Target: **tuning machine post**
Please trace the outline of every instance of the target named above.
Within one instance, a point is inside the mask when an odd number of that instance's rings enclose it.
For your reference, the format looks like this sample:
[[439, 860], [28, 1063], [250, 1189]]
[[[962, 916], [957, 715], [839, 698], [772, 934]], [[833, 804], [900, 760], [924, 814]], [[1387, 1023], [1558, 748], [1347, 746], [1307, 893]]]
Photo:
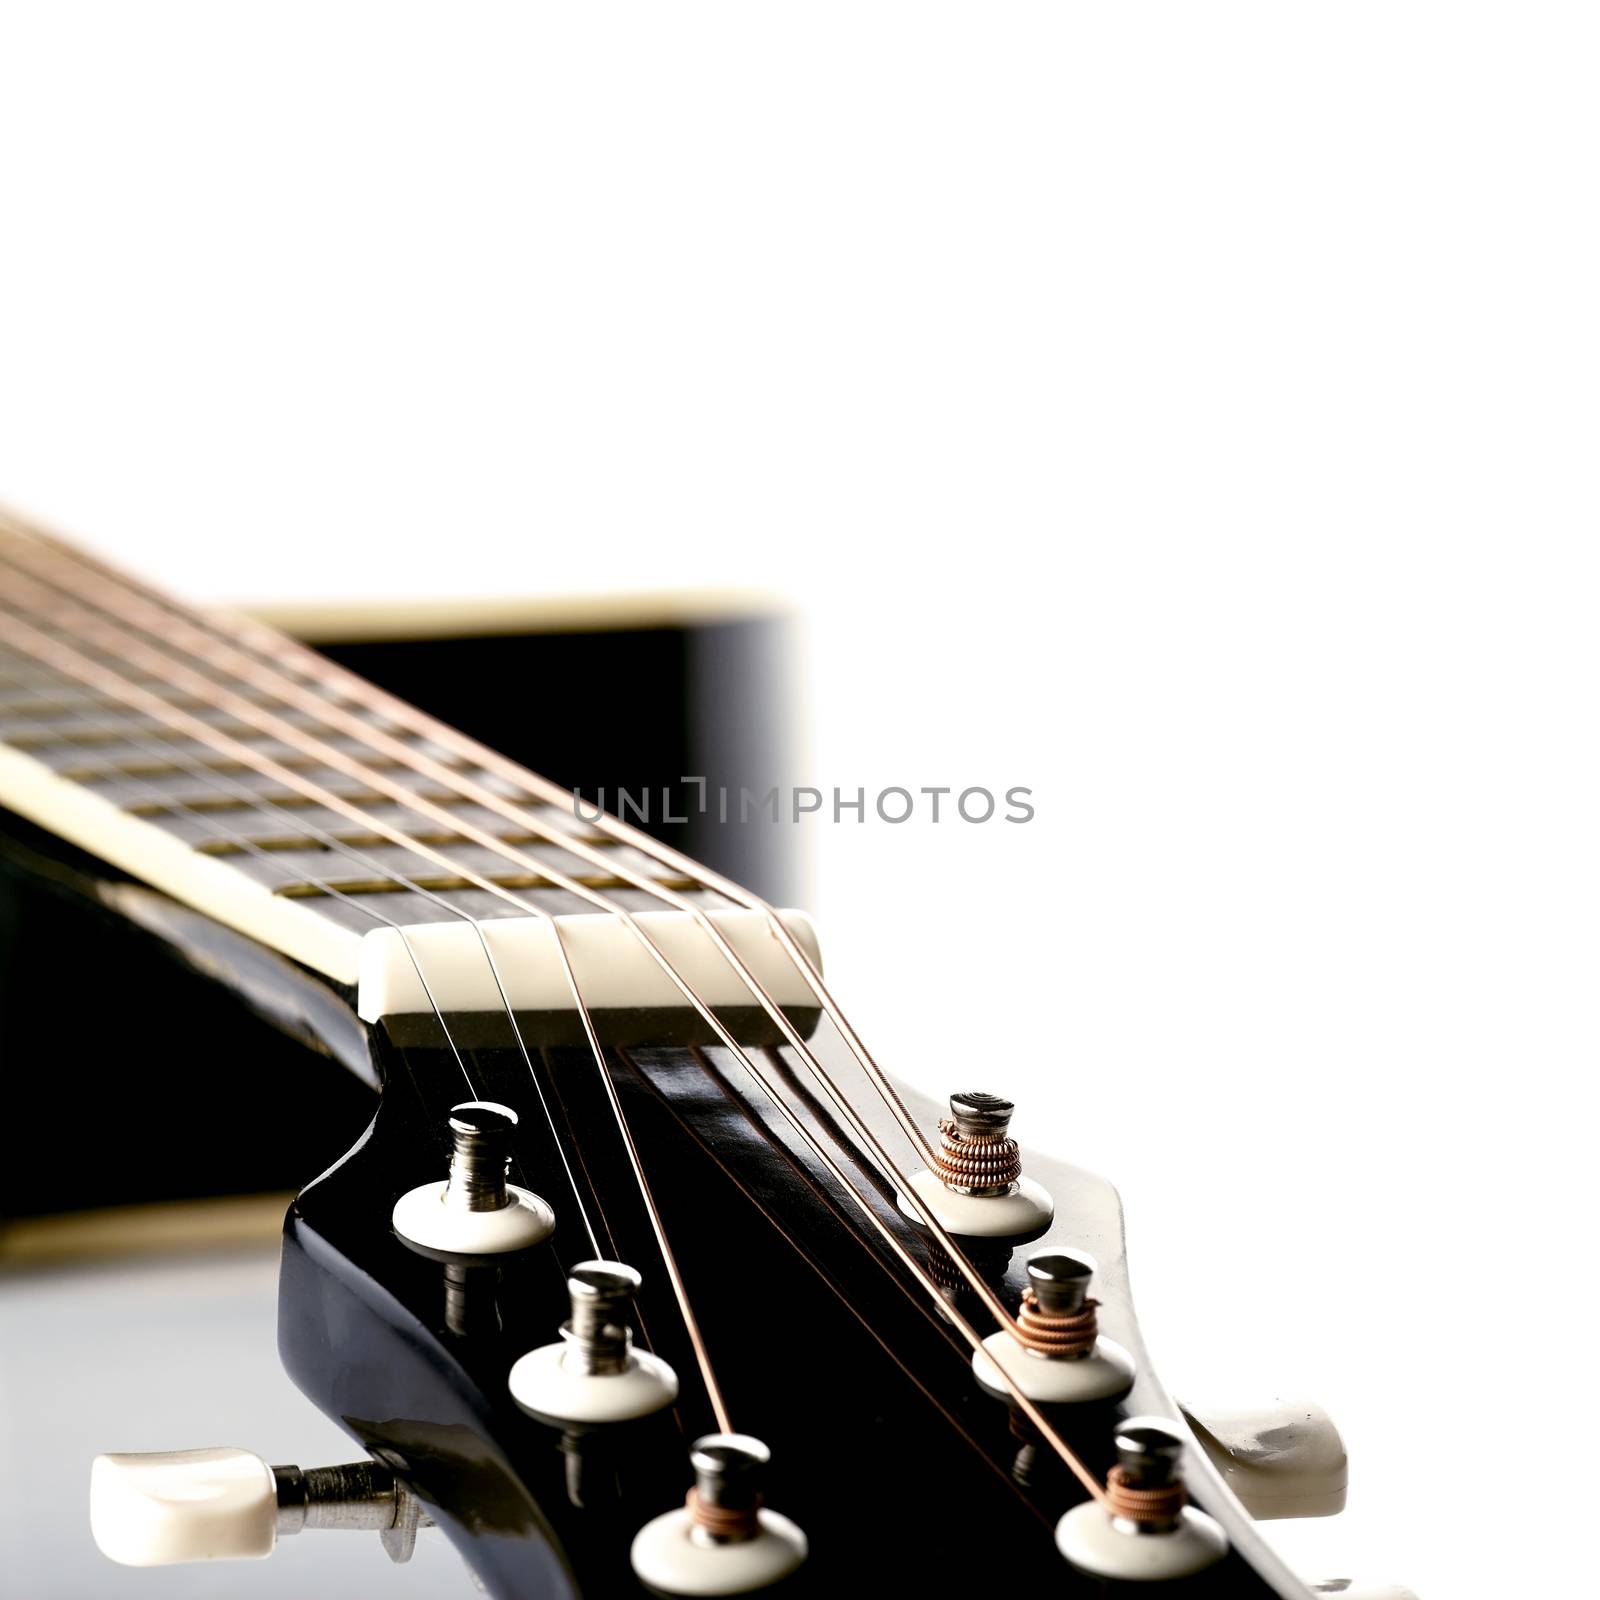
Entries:
[[1105, 1579], [1136, 1581], [1184, 1578], [1214, 1565], [1227, 1551], [1226, 1537], [1214, 1519], [1187, 1503], [1182, 1478], [1183, 1435], [1169, 1419], [1151, 1416], [1128, 1418], [1116, 1429], [1115, 1444], [1118, 1462], [1109, 1475], [1104, 1504], [1089, 1500], [1068, 1511], [1057, 1524], [1058, 1549], [1077, 1569]]
[[740, 1594], [771, 1586], [792, 1575], [805, 1561], [808, 1551], [806, 1536], [793, 1521], [763, 1506], [763, 1480], [771, 1455], [762, 1441], [742, 1434], [720, 1433], [698, 1438], [690, 1454], [696, 1481], [683, 1507], [654, 1518], [638, 1532], [630, 1549], [634, 1573], [650, 1588], [668, 1595], [697, 1596]]
[[[1008, 1131], [1015, 1108], [1012, 1100], [972, 1090], [950, 1096], [950, 1116], [939, 1122], [941, 1147], [933, 1153], [933, 1165], [913, 1173], [908, 1181], [918, 1200], [954, 1236], [997, 1244], [1020, 1245], [1039, 1238], [1048, 1228], [1054, 1216], [1054, 1202], [1045, 1187], [1022, 1172], [1019, 1147]], [[899, 1209], [918, 1226], [926, 1226], [922, 1213], [907, 1194], [896, 1196]]]
[[507, 1169], [518, 1118], [510, 1107], [495, 1102], [469, 1100], [452, 1107], [449, 1123], [453, 1147], [447, 1178], [411, 1189], [396, 1202], [391, 1219], [396, 1232], [407, 1242], [425, 1252], [447, 1257], [493, 1255], [528, 1248], [548, 1238], [556, 1226], [554, 1211], [542, 1197], [507, 1181]]
[[1017, 1323], [988, 1336], [972, 1357], [973, 1374], [987, 1391], [1007, 1401], [1012, 1397], [1006, 1379], [1029, 1399], [1044, 1404], [1074, 1404], [1108, 1400], [1126, 1393], [1133, 1384], [1136, 1366], [1126, 1349], [1098, 1331], [1095, 1302], [1088, 1294], [1096, 1264], [1087, 1254], [1057, 1247], [1034, 1250], [1027, 1259], [1027, 1286]]
[[633, 1348], [629, 1311], [643, 1280], [634, 1269], [617, 1261], [591, 1260], [574, 1265], [568, 1279], [571, 1313], [558, 1342], [535, 1348], [514, 1362], [507, 1381], [516, 1403], [534, 1415], [560, 1424], [600, 1424], [636, 1420], [669, 1406], [678, 1394], [678, 1378], [670, 1365], [655, 1354]]

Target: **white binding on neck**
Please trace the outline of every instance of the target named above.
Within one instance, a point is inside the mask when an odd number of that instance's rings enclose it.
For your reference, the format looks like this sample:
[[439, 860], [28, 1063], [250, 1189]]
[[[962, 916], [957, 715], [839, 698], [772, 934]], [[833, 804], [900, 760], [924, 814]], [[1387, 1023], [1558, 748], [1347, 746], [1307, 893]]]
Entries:
[[126, 810], [91, 788], [63, 777], [31, 755], [0, 742], [0, 804], [155, 888], [339, 982], [352, 982], [357, 974], [360, 936], [305, 905], [273, 893], [270, 886], [195, 848], [176, 835]]

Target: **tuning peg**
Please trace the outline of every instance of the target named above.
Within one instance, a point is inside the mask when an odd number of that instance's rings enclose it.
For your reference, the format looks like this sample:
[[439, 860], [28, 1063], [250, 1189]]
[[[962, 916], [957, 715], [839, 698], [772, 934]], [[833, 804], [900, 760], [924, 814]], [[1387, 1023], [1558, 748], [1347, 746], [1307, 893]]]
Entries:
[[1135, 1364], [1125, 1349], [1098, 1333], [1095, 1301], [1088, 1295], [1096, 1263], [1083, 1252], [1050, 1246], [1030, 1253], [1026, 1265], [1027, 1286], [1017, 1324], [988, 1336], [971, 1360], [978, 1382], [1001, 1399], [1009, 1398], [1006, 1377], [1031, 1400], [1058, 1404], [1096, 1401], [1127, 1393], [1135, 1378]]
[[[973, 1091], [950, 1096], [950, 1116], [940, 1121], [941, 1148], [932, 1154], [933, 1166], [913, 1174], [908, 1183], [925, 1209], [933, 1214], [948, 1233], [961, 1237], [1024, 1244], [1043, 1235], [1054, 1216], [1054, 1202], [1045, 1187], [1022, 1173], [1019, 1147], [1008, 1131], [1015, 1104], [1000, 1096]], [[925, 1227], [924, 1212], [904, 1193], [897, 1196], [898, 1207], [916, 1226]]]
[[1069, 1510], [1057, 1523], [1056, 1542], [1063, 1555], [1080, 1570], [1105, 1579], [1137, 1582], [1187, 1577], [1215, 1564], [1226, 1553], [1226, 1538], [1215, 1520], [1187, 1503], [1182, 1479], [1183, 1433], [1167, 1418], [1150, 1416], [1125, 1419], [1115, 1432], [1117, 1464], [1109, 1474], [1103, 1499], [1087, 1501]]
[[90, 1489], [91, 1531], [103, 1554], [128, 1566], [157, 1566], [210, 1560], [261, 1559], [271, 1554], [279, 1537], [313, 1528], [378, 1530], [390, 1558], [401, 1563], [411, 1557], [417, 1527], [429, 1524], [416, 1499], [388, 1468], [372, 1461], [304, 1471], [296, 1466], [269, 1466], [263, 1458], [241, 1448], [223, 1447], [169, 1452], [101, 1454], [93, 1461]]
[[1277, 1400], [1264, 1407], [1231, 1409], [1179, 1406], [1203, 1449], [1251, 1516], [1261, 1520], [1331, 1516], [1343, 1510], [1346, 1503], [1348, 1460], [1342, 1438], [1326, 1412], [1315, 1404]]
[[638, 1532], [629, 1551], [634, 1571], [647, 1588], [666, 1595], [699, 1596], [742, 1594], [782, 1582], [801, 1566], [809, 1553], [805, 1535], [791, 1520], [763, 1506], [762, 1481], [771, 1456], [764, 1443], [748, 1435], [723, 1433], [704, 1436], [695, 1442], [690, 1457], [696, 1481], [683, 1508], [655, 1517]]
[[392, 1225], [403, 1239], [425, 1252], [446, 1256], [493, 1255], [531, 1247], [549, 1237], [556, 1225], [554, 1211], [542, 1197], [507, 1181], [506, 1175], [518, 1118], [512, 1108], [494, 1102], [470, 1101], [455, 1105], [448, 1119], [453, 1148], [446, 1179], [419, 1186], [402, 1195], [392, 1212]]
[[633, 1420], [661, 1410], [678, 1396], [678, 1380], [671, 1366], [653, 1353], [634, 1349], [628, 1313], [642, 1280], [635, 1270], [619, 1261], [591, 1260], [576, 1264], [568, 1278], [571, 1318], [561, 1329], [561, 1341], [530, 1350], [512, 1366], [507, 1381], [514, 1400], [533, 1415], [563, 1423], [595, 1424]]

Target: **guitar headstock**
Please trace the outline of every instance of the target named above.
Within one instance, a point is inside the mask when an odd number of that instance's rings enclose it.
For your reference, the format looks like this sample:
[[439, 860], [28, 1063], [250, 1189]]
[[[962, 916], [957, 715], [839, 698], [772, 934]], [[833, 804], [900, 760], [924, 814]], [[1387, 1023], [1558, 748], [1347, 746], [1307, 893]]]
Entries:
[[[462, 1553], [489, 1592], [503, 1596], [698, 1592], [730, 1569], [807, 1592], [857, 1583], [880, 1562], [910, 1580], [964, 1587], [1019, 1573], [1058, 1592], [1097, 1592], [1107, 1562], [1155, 1563], [1184, 1592], [1304, 1596], [1226, 1489], [1154, 1373], [1131, 1307], [1118, 1197], [1102, 1179], [1030, 1150], [1022, 1177], [986, 1187], [1045, 1198], [1023, 1234], [960, 1235], [961, 1254], [991, 1292], [1057, 1354], [1032, 1354], [1001, 1329], [976, 1357], [956, 1326], [981, 1322], [983, 1300], [784, 1046], [739, 1053], [709, 1042], [605, 1047], [607, 1087], [586, 1045], [537, 1042], [525, 1020], [522, 1040], [480, 1030], [471, 1049], [374, 1032], [384, 1097], [366, 1136], [296, 1200], [285, 1227], [279, 1350], [295, 1382], [383, 1466]], [[476, 1214], [462, 1204], [473, 1166], [501, 1177], [527, 1238], [510, 1249], [462, 1249]], [[454, 1185], [461, 1232], [407, 1237], [408, 1200]], [[1053, 1439], [1098, 1483], [1124, 1482], [1120, 1502], [1155, 1533], [1124, 1532], [1064, 1461]], [[810, 1045], [846, 1077], [845, 1050], [822, 1029]], [[944, 1192], [957, 1218], [995, 1197]], [[940, 1110], [905, 1094], [906, 1107], [933, 1133]], [[614, 1113], [612, 1094], [648, 1182], [641, 1189]], [[929, 1295], [894, 1246], [924, 1266], [943, 1291]], [[870, 1120], [874, 1136], [891, 1146], [895, 1119], [884, 1110]], [[760, 1534], [762, 1560], [741, 1547], [740, 1529]], [[995, 1368], [1021, 1374], [1025, 1406]], [[510, 1111], [457, 1110], [470, 1086], [473, 1100]], [[671, 1277], [676, 1274], [695, 1322], [686, 1325]], [[555, 1231], [539, 1236], [540, 1205], [554, 1213]]]
[[[375, 1528], [399, 1558], [429, 1521], [457, 1546], [487, 1591], [502, 1597], [853, 1590], [879, 1566], [922, 1586], [976, 1592], [1006, 1577], [1070, 1593], [1157, 1579], [1195, 1593], [1297, 1597], [1309, 1592], [1270, 1552], [1195, 1440], [1206, 1439], [1245, 1484], [1272, 1472], [1229, 1456], [1227, 1427], [1191, 1429], [1157, 1379], [1133, 1316], [1117, 1196], [1101, 1179], [1017, 1145], [1005, 1084], [962, 1084], [941, 1109], [919, 1103], [882, 1073], [827, 989], [806, 923], [606, 815], [574, 814], [570, 795], [408, 706], [251, 625], [197, 615], [30, 535], [3, 545], [14, 573], [0, 640], [29, 671], [89, 701], [67, 729], [29, 734], [30, 748], [66, 749], [61, 768], [12, 753], [18, 803], [264, 942], [339, 981], [368, 1027], [382, 1098], [366, 1134], [292, 1204], [284, 1234], [279, 1347], [291, 1377], [366, 1450], [359, 1465], [302, 1472], [229, 1449], [97, 1461], [92, 1514], [103, 1549], [133, 1564], [268, 1552], [279, 1535], [317, 1527]], [[82, 741], [126, 752], [125, 765], [69, 766]], [[84, 791], [85, 775], [140, 786], [120, 804]], [[146, 792], [151, 771], [181, 778], [180, 793]], [[1339, 1497], [1337, 1455], [1323, 1461], [1325, 1501]]]

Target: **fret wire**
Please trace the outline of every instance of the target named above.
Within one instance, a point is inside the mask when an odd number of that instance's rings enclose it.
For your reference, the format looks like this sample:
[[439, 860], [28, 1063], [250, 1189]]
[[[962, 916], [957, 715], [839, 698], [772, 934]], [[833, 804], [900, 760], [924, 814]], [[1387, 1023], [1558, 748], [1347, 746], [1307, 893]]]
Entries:
[[[160, 776], [182, 770], [170, 763], [147, 763], [143, 766], [122, 764], [114, 765], [95, 765], [55, 768], [57, 775], [66, 780], [83, 784], [114, 781], [120, 778]], [[322, 764], [311, 757], [280, 754], [275, 758], [284, 766], [293, 770], [316, 771]], [[212, 771], [239, 772], [251, 770], [246, 764], [238, 761], [220, 761], [204, 764]], [[402, 763], [381, 759], [370, 763], [374, 770], [402, 770]], [[27, 749], [23, 745], [7, 740], [14, 748]]]
[[[391, 803], [390, 797], [376, 790], [360, 790], [338, 791], [341, 797], [352, 806], [366, 810]], [[250, 802], [229, 797], [200, 797], [182, 803], [190, 809], [223, 811], [247, 807]], [[131, 816], [153, 816], [170, 809], [177, 803], [163, 800], [142, 803], [125, 808]], [[273, 797], [275, 804], [285, 808], [307, 808], [323, 804], [318, 800], [304, 795], [286, 794]], [[462, 803], [460, 796], [441, 795], [437, 796], [425, 791], [418, 791], [419, 795], [439, 805]]]
[[[253, 841], [263, 849], [278, 851], [324, 848], [317, 840], [291, 836], [259, 836]], [[456, 843], [471, 843], [453, 831], [435, 831], [415, 830], [412, 836], [422, 843], [446, 846]], [[327, 835], [330, 843], [346, 843], [354, 845], [378, 845], [384, 842], [377, 834]], [[508, 844], [536, 844], [546, 842], [541, 835], [527, 832], [502, 836]], [[223, 856], [234, 852], [239, 847], [223, 842], [201, 847], [202, 853]], [[617, 841], [609, 841], [615, 847]]]
[[[11, 698], [0, 696], [0, 719], [30, 714], [43, 718], [69, 716], [84, 711], [105, 710], [104, 702], [94, 696], [85, 696], [73, 699], [56, 699], [37, 706], [22, 704]], [[185, 709], [203, 709], [209, 705], [209, 701], [195, 696], [174, 698], [174, 703]]]
[[[110, 745], [125, 742], [128, 731], [118, 726], [106, 724], [92, 729], [76, 725], [23, 731], [5, 738], [15, 748], [29, 751], [57, 747], [71, 748]], [[214, 726], [243, 742], [262, 736], [246, 723], [228, 719], [220, 719]]]
[[[674, 892], [623, 870], [620, 875], [692, 916], [781, 1030], [840, 1112], [889, 1174], [903, 1182], [908, 1199], [1002, 1328], [1015, 1332], [1015, 1321], [929, 1207], [909, 1185], [878, 1137], [863, 1123], [776, 1003], [701, 909]], [[603, 828], [661, 862], [679, 866], [705, 887], [765, 915], [772, 931], [841, 1034], [844, 1041], [914, 1144], [927, 1155], [930, 1146], [899, 1096], [843, 1016], [814, 965], [771, 907], [725, 879], [604, 814], [592, 820]], [[326, 665], [316, 682], [325, 694], [336, 685], [369, 710], [380, 711], [456, 751], [488, 771], [508, 777], [532, 795], [551, 800], [562, 792], [531, 774], [349, 674]], [[137, 595], [153, 591], [96, 561], [78, 561], [112, 581], [114, 595], [110, 615], [166, 612], [164, 641], [175, 623], [184, 637], [201, 636], [203, 645], [185, 647], [198, 660], [238, 659], [244, 655], [217, 635], [205, 635], [170, 601], [158, 597], [158, 606], [140, 602]], [[668, 977], [732, 1049], [744, 1054], [624, 907], [601, 901], [624, 921]], [[466, 796], [515, 820], [529, 820], [526, 806], [511, 812], [502, 798], [418, 753], [408, 752], [411, 770], [467, 784]], [[309, 698], [315, 715], [318, 697], [262, 661], [246, 660], [246, 669], [229, 669], [237, 681], [261, 688], [264, 680], [288, 683], [289, 688], [269, 691], [290, 706]], [[237, 629], [247, 637], [270, 639], [275, 661], [294, 646], [245, 619]], [[1103, 1493], [1060, 1439], [1046, 1430], [1057, 1450], [1097, 1496]], [[381, 732], [356, 723], [351, 731], [371, 744], [406, 750]], [[323, 715], [324, 726], [342, 726], [353, 719], [331, 707]], [[1005, 1385], [1020, 1403], [1026, 1402], [1009, 1378]], [[924, 1286], [937, 1295], [937, 1285], [923, 1274]], [[518, 851], [500, 847], [511, 859], [523, 859]], [[303, 652], [308, 661], [316, 662], [311, 652]], [[59, 558], [71, 561], [57, 546]]]
[[[432, 878], [420, 876], [398, 881], [384, 879], [338, 880], [338, 886], [347, 895], [381, 893], [414, 888], [443, 892], [460, 892], [476, 886], [465, 876]], [[559, 885], [539, 874], [494, 874], [491, 881], [505, 889], [559, 889]], [[315, 880], [308, 880], [306, 884], [289, 883], [274, 889], [275, 894], [288, 898], [308, 898], [327, 891]], [[630, 887], [621, 879], [583, 877], [572, 880], [591, 888], [624, 889]]]

